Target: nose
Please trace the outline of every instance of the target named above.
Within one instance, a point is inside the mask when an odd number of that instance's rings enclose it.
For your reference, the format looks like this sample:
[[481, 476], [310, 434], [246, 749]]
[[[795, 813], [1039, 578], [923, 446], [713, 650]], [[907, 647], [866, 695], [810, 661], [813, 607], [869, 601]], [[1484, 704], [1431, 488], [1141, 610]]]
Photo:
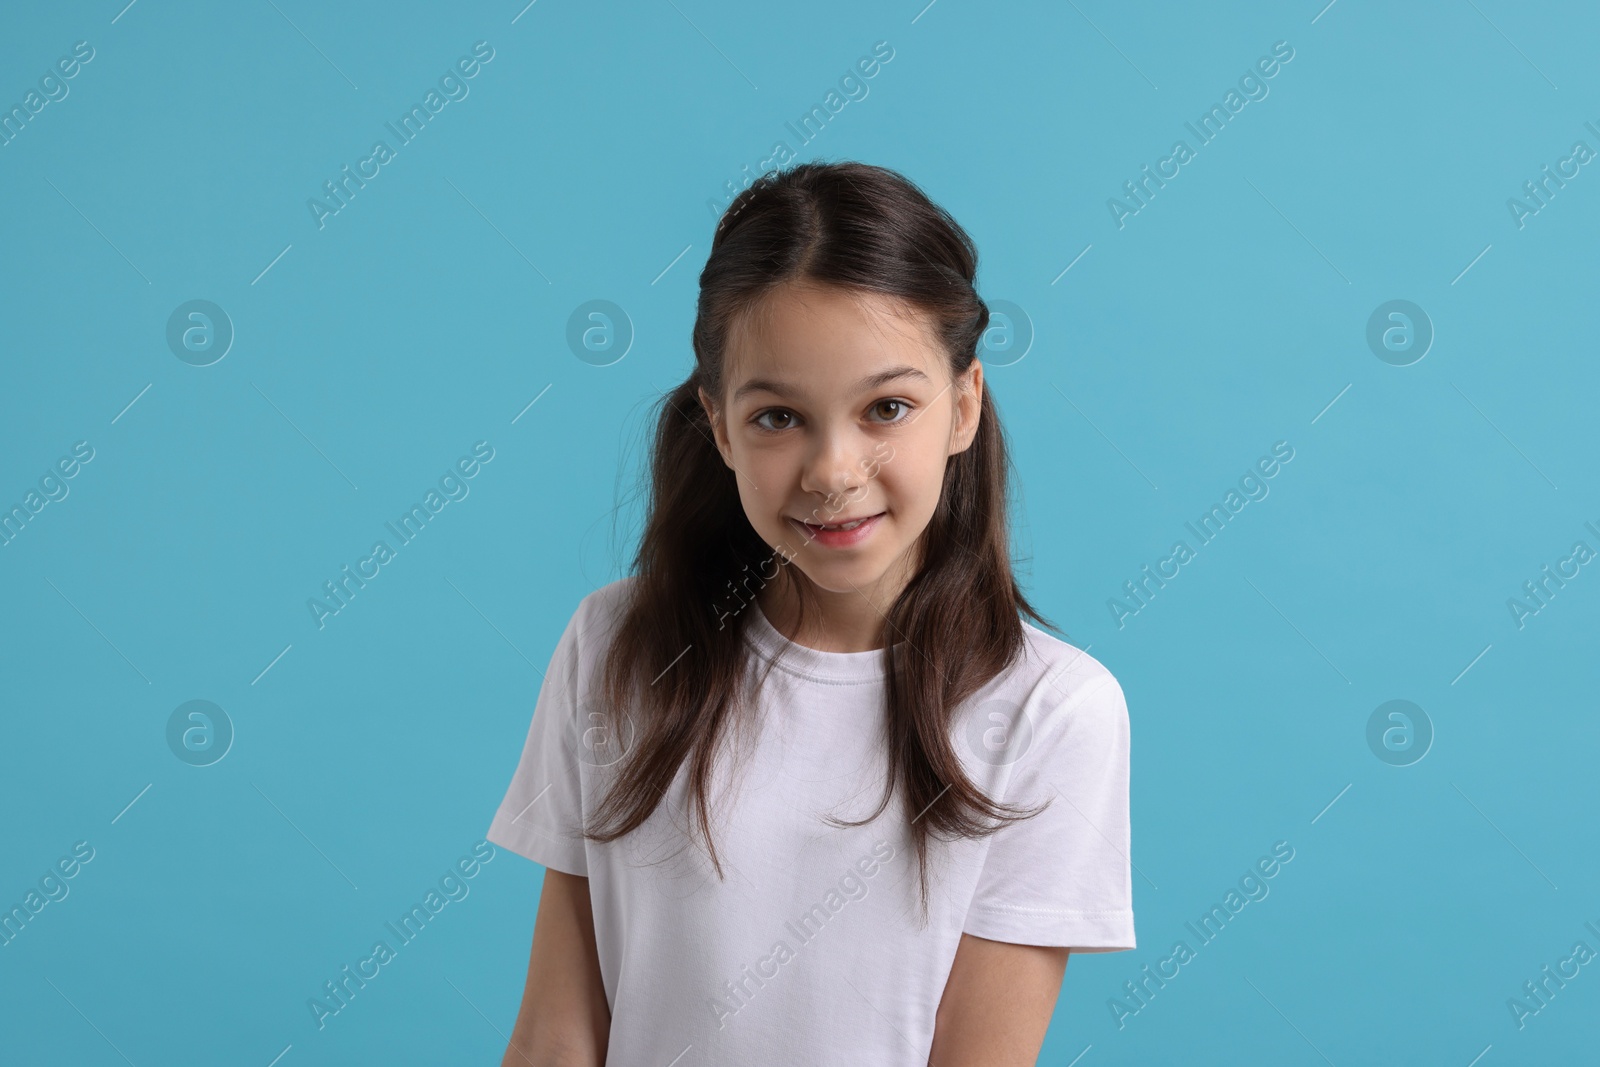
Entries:
[[834, 511], [842, 510], [849, 501], [859, 499], [865, 489], [865, 468], [860, 462], [864, 447], [859, 435], [852, 428], [824, 429], [818, 431], [801, 471], [801, 487], [803, 491], [823, 496], [822, 507]]

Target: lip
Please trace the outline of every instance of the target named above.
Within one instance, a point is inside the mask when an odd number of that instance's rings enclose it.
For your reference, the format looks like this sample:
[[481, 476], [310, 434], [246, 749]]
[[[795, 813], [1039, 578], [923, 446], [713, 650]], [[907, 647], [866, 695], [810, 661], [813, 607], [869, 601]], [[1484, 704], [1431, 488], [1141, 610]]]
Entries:
[[[865, 520], [857, 527], [849, 531], [826, 530], [791, 517], [789, 521], [806, 534], [809, 541], [828, 547], [839, 548], [855, 546], [865, 540], [875, 528], [885, 513], [878, 513], [873, 515], [858, 517]], [[842, 519], [828, 525], [838, 525], [857, 520], [853, 519]]]

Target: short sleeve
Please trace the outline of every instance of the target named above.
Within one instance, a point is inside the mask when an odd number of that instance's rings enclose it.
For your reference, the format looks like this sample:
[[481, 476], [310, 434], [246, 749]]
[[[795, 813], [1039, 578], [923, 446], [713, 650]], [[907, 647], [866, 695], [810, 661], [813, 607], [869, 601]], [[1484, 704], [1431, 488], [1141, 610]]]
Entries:
[[518, 765], [486, 835], [487, 839], [548, 868], [579, 876], [587, 876], [586, 846], [580, 832], [583, 822], [583, 794], [577, 743], [577, 688], [581, 651], [579, 644], [583, 606], [579, 607], [559, 639], [540, 689]]
[[1033, 741], [1013, 766], [1004, 801], [1031, 809], [1048, 798], [1049, 806], [1031, 818], [1006, 824], [992, 835], [963, 931], [986, 939], [1043, 946], [1065, 946], [1082, 953], [1135, 949], [1130, 854], [1129, 785], [1130, 730], [1124, 693], [1116, 680], [1101, 664], [1075, 651], [1076, 667], [1043, 687], [1050, 696], [1047, 712], [1036, 717]]

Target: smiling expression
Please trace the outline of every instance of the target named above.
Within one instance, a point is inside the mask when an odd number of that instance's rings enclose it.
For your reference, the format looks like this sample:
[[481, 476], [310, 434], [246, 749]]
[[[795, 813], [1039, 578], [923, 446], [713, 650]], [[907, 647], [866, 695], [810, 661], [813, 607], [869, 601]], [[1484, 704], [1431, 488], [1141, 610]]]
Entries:
[[[892, 597], [916, 569], [919, 539], [938, 505], [948, 458], [968, 448], [977, 430], [983, 371], [977, 361], [955, 380], [931, 318], [900, 298], [808, 282], [790, 282], [776, 288], [729, 332], [723, 404], [713, 405], [703, 390], [699, 398], [712, 417], [718, 450], [735, 475], [743, 509], [760, 538], [797, 564], [816, 585], [832, 593], [877, 590], [874, 601]], [[830, 530], [861, 519], [855, 530]]]

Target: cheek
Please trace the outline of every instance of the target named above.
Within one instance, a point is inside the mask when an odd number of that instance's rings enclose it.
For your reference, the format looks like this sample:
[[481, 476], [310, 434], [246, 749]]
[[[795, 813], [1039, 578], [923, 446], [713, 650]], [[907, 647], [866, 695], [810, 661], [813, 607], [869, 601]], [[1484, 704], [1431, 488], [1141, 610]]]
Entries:
[[[746, 435], [736, 432], [730, 438], [728, 460], [738, 471], [747, 474], [772, 465], [775, 461], [772, 448], [762, 447], [762, 443], [751, 441]], [[747, 491], [747, 487], [741, 486], [741, 492]]]
[[934, 434], [925, 434], [914, 439], [908, 438], [892, 443], [893, 452], [890, 458], [881, 464], [879, 479], [898, 496], [912, 499], [937, 498], [947, 463], [947, 458], [943, 444], [944, 439]]
[[902, 468], [891, 472], [886, 466], [878, 476], [878, 499], [894, 516], [894, 521], [903, 530], [908, 526], [921, 526], [927, 522], [939, 500], [937, 495], [928, 493], [923, 486], [923, 479], [914, 472]]
[[781, 517], [790, 487], [795, 478], [788, 460], [780, 451], [769, 449], [747, 449], [741, 453], [736, 447], [733, 458], [738, 472], [729, 472], [734, 478], [743, 512], [753, 528], [766, 540], [790, 536], [788, 525]]
[[943, 468], [920, 461], [914, 468], [902, 452], [893, 462], [884, 466], [879, 475], [880, 491], [887, 506], [893, 510], [899, 524], [920, 528], [930, 519], [938, 504]]
[[750, 484], [751, 479], [755, 481], [757, 485], [764, 484], [759, 473], [741, 465], [741, 470], [745, 472], [745, 477], [736, 477], [741, 504], [745, 515], [755, 529], [764, 535], [769, 533], [775, 521], [770, 501]]
[[798, 463], [793, 450], [768, 444], [734, 449], [733, 460], [739, 472], [735, 475], [739, 483], [741, 496], [752, 506], [772, 509], [780, 506], [789, 487], [799, 478]]

